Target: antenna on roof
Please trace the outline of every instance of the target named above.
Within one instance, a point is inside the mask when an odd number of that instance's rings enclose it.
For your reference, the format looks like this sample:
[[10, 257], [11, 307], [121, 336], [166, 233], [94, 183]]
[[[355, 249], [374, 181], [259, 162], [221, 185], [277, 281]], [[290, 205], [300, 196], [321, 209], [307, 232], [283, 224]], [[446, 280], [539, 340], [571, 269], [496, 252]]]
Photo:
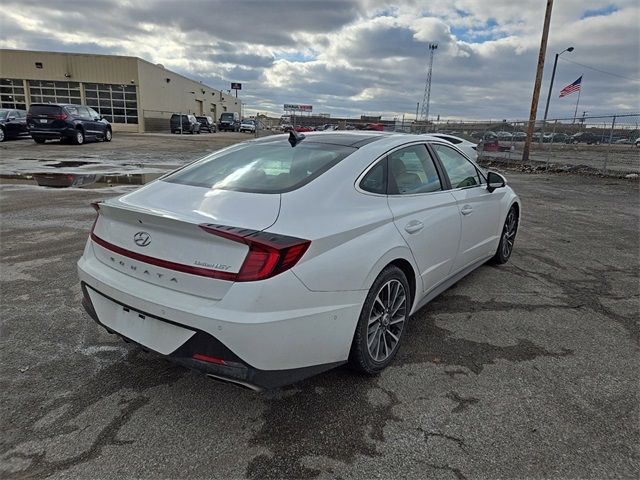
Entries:
[[299, 143], [305, 138], [306, 138], [304, 134], [296, 132], [293, 128], [289, 132], [289, 136], [288, 140], [292, 147], [294, 147]]

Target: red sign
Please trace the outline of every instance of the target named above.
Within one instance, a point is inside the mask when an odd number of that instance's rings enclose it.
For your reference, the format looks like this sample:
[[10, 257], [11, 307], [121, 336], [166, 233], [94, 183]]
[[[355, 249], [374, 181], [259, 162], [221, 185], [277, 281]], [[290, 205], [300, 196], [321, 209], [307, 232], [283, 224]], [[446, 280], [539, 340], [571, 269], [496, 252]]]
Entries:
[[236, 90], [241, 90], [242, 88], [242, 84], [240, 83], [232, 82], [231, 85], [231, 89]]

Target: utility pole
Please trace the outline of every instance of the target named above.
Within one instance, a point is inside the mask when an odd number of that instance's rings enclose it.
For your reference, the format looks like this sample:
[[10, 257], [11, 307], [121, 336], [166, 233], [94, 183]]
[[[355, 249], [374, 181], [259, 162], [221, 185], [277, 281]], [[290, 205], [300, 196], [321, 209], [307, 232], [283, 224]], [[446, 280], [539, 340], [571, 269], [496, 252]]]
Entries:
[[532, 137], [535, 126], [538, 105], [542, 80], [549, 30], [551, 16], [553, 4], [553, 0], [547, 0], [545, 16], [542, 36], [537, 67], [536, 77], [534, 86], [527, 134], [523, 151], [522, 162], [526, 164], [529, 160], [529, 156]]
[[429, 63], [422, 104], [421, 119], [425, 121], [425, 134], [428, 127], [428, 123], [430, 103], [430, 94], [432, 79], [433, 60], [435, 51], [438, 47], [438, 43], [430, 43], [428, 47], [430, 52], [429, 59]]

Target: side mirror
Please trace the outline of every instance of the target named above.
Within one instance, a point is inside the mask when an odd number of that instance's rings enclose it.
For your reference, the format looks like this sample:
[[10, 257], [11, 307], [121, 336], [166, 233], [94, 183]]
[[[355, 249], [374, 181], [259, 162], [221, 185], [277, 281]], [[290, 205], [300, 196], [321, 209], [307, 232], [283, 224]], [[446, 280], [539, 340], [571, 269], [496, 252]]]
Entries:
[[505, 178], [501, 175], [495, 172], [489, 171], [487, 177], [487, 190], [492, 193], [496, 189], [505, 187], [506, 183]]

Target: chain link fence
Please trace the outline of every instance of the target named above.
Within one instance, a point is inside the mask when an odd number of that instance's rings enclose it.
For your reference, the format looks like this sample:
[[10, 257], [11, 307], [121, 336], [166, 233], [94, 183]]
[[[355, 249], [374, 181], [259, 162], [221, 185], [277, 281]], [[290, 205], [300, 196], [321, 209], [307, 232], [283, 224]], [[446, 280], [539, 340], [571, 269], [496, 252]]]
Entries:
[[576, 118], [562, 118], [536, 122], [528, 162], [522, 163], [523, 151], [528, 125], [528, 121], [449, 122], [432, 125], [431, 131], [445, 132], [462, 137], [479, 144], [480, 160], [517, 165], [522, 165], [536, 169], [551, 170], [580, 171], [620, 176], [628, 174], [640, 174], [640, 114], [620, 114], [603, 116], [584, 116]]

